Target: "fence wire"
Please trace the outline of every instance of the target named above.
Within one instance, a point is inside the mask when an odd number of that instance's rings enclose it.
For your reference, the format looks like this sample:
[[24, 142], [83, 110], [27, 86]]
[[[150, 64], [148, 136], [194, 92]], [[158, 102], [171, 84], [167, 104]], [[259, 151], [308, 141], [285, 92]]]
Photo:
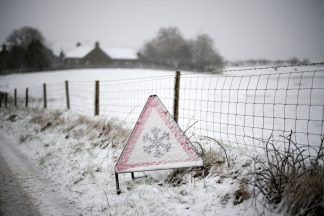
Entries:
[[106, 81], [100, 83], [100, 113], [108, 117], [116, 118], [130, 125], [134, 125], [138, 118], [142, 110], [147, 99], [151, 95], [158, 95], [161, 100], [171, 112], [173, 104], [174, 81], [174, 77], [167, 76], [165, 77], [146, 79], [131, 80], [125, 81]]
[[245, 146], [263, 147], [264, 141], [271, 137], [275, 137], [277, 142], [286, 142], [282, 138], [288, 135], [292, 130], [294, 133], [295, 140], [299, 145], [309, 147], [309, 152], [313, 146], [319, 146], [320, 140], [323, 133], [324, 93], [324, 75], [323, 71], [301, 71], [303, 72], [277, 73], [256, 75], [226, 76], [216, 76], [184, 75], [181, 77], [180, 98], [180, 115], [179, 122], [182, 126], [197, 122], [190, 130], [191, 133], [215, 138], [225, 143], [234, 143]]
[[[288, 67], [285, 72], [279, 73], [275, 71], [259, 74], [227, 75], [194, 74], [190, 73], [182, 74], [180, 80], [179, 99], [179, 126], [190, 136], [208, 136], [224, 143], [247, 147], [262, 148], [265, 140], [272, 136], [274, 142], [285, 142], [284, 137], [292, 131], [295, 142], [302, 146], [307, 146], [310, 153], [313, 147], [318, 146], [324, 129], [324, 70], [287, 71]], [[140, 79], [105, 81], [100, 81], [99, 102], [99, 114], [112, 119], [116, 118], [129, 126], [133, 127], [149, 95], [157, 94], [169, 111], [173, 114], [175, 80], [175, 76], [163, 76], [159, 77], [148, 77]], [[69, 81], [70, 110], [93, 117], [95, 110], [95, 81]], [[52, 83], [47, 85], [47, 107], [51, 109], [67, 109], [65, 83]], [[42, 85], [29, 88], [29, 106], [41, 108], [44, 102]], [[18, 103], [24, 104], [25, 89], [17, 89]]]
[[95, 82], [87, 81], [71, 81], [73, 82], [69, 82], [70, 103], [71, 108], [70, 109], [84, 115], [93, 116], [95, 108], [94, 109], [94, 104], [95, 98], [94, 100], [95, 94]]
[[[28, 87], [28, 107], [37, 108], [43, 108], [44, 106], [43, 89], [43, 85], [38, 85], [36, 86]], [[21, 89], [21, 93], [22, 92], [26, 91], [26, 89]]]
[[51, 83], [46, 85], [47, 101], [47, 108], [52, 109], [62, 109], [66, 108], [66, 102], [65, 87], [65, 83], [63, 82], [60, 82], [56, 83]]
[[[16, 91], [17, 96], [16, 100], [17, 106], [25, 106], [25, 88], [17, 88], [15, 89]], [[8, 102], [14, 103], [14, 101], [12, 99]], [[14, 96], [13, 94], [13, 98], [14, 100]]]

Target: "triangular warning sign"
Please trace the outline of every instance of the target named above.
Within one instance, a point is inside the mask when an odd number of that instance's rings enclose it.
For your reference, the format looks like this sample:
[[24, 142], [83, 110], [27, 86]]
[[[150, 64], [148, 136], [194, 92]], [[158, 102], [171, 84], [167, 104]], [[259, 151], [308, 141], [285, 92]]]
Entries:
[[123, 173], [143, 171], [163, 169], [179, 168], [188, 167], [203, 166], [203, 159], [198, 155], [188, 139], [170, 114], [160, 100], [156, 95], [152, 95], [148, 99], [140, 116], [132, 132], [116, 165], [115, 169], [116, 173]]

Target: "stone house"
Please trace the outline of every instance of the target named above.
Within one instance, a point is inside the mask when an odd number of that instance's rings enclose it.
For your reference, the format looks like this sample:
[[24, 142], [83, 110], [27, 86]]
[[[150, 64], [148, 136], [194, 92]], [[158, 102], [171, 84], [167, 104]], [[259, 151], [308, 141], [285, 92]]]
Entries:
[[136, 51], [130, 49], [118, 48], [110, 48], [100, 47], [99, 42], [96, 42], [94, 47], [82, 46], [79, 42], [76, 48], [66, 53], [63, 63], [65, 68], [72, 68], [93, 67], [132, 67], [138, 64], [138, 56]]

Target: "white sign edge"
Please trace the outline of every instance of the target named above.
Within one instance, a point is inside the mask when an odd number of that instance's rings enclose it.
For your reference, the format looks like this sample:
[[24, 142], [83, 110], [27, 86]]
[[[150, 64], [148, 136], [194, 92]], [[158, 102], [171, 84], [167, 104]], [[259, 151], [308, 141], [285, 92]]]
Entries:
[[142, 110], [136, 122], [130, 135], [129, 136], [117, 161], [114, 168], [115, 173], [119, 174], [124, 173], [138, 172], [149, 171], [163, 170], [181, 168], [200, 167], [204, 166], [204, 162], [202, 158], [199, 155], [196, 149], [192, 144], [188, 138], [184, 133], [180, 127], [177, 122], [175, 122], [177, 127], [178, 127], [179, 132], [180, 130], [189, 142], [190, 147], [192, 147], [195, 152], [198, 156], [198, 159], [195, 161], [184, 162], [176, 164], [172, 165], [173, 164], [166, 164], [152, 165], [144, 167], [129, 168], [129, 169], [122, 171], [118, 171], [117, 168], [118, 163], [119, 163], [122, 156], [130, 139], [135, 131], [136, 126], [139, 124], [139, 120], [142, 115], [145, 111], [145, 108], [147, 103], [151, 96], [152, 97], [156, 97], [160, 102], [160, 103], [167, 112], [172, 118], [172, 116], [168, 110], [164, 105], [157, 95], [150, 95], [146, 101]]

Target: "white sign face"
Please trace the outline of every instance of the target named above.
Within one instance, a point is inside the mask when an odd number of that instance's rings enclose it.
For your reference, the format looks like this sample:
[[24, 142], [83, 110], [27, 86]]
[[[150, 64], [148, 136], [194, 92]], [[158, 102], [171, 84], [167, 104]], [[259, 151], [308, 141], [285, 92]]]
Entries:
[[197, 153], [183, 132], [157, 96], [154, 95], [149, 97], [139, 118], [132, 133], [129, 138], [123, 151], [116, 165], [115, 169], [116, 173], [135, 172], [162, 169], [180, 168], [187, 167], [203, 166], [203, 160]]

